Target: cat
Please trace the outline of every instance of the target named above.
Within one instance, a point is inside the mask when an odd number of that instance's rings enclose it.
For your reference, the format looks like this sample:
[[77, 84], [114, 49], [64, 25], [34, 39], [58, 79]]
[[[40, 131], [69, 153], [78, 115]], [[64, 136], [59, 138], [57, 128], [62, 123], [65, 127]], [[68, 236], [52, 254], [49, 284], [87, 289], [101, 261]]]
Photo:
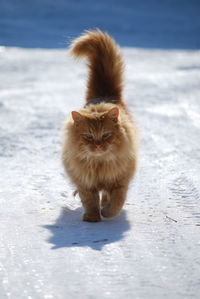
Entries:
[[129, 183], [136, 171], [137, 157], [137, 131], [136, 126], [127, 110], [126, 106], [122, 99], [123, 79], [124, 64], [122, 58], [119, 48], [111, 36], [97, 29], [84, 32], [83, 34], [72, 42], [70, 49], [72, 55], [76, 57], [86, 57], [88, 60], [89, 73], [87, 85], [86, 105], [78, 111], [72, 111], [71, 116], [65, 123], [63, 148], [62, 153], [62, 159], [65, 170], [71, 180], [76, 185], [84, 210], [83, 221], [96, 222], [101, 221], [101, 216], [106, 217], [112, 217], [118, 214], [122, 208], [125, 201]]

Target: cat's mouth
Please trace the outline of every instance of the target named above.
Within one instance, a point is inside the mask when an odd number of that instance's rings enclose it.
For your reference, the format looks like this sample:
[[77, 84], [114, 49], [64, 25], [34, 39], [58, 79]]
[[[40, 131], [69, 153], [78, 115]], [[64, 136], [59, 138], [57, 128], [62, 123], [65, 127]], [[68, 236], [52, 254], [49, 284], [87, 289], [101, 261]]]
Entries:
[[108, 151], [107, 150], [100, 146], [96, 146], [92, 151], [92, 152], [95, 156], [99, 156], [104, 154]]
[[102, 149], [96, 149], [92, 152], [96, 155], [101, 155], [105, 153], [106, 151]]
[[97, 157], [104, 156], [105, 154], [109, 154], [107, 153], [111, 151], [110, 150], [109, 147], [101, 146], [89, 146], [91, 147], [86, 147], [85, 149], [85, 153], [88, 153], [86, 154], [90, 156]]
[[97, 152], [103, 152], [105, 150], [101, 147], [95, 147], [94, 151]]

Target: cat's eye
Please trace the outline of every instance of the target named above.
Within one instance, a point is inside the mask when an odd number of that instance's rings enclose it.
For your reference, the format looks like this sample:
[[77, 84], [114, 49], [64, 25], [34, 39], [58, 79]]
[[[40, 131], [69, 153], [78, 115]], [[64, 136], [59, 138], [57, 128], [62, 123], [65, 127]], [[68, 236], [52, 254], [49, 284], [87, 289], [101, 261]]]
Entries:
[[103, 139], [106, 139], [111, 136], [111, 133], [107, 132], [108, 133], [104, 133], [102, 136]]
[[93, 136], [90, 134], [83, 134], [83, 137], [87, 140], [93, 140]]

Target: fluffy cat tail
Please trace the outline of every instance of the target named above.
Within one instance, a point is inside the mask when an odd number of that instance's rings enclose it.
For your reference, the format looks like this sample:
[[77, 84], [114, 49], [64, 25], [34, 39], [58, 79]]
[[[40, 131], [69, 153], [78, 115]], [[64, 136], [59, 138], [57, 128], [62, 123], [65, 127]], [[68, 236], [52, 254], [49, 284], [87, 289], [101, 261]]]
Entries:
[[88, 103], [93, 99], [104, 98], [108, 101], [116, 103], [120, 103], [122, 100], [123, 76], [124, 65], [123, 63], [122, 56], [116, 43], [108, 34], [101, 31], [97, 29], [98, 30], [91, 30], [87, 31], [81, 36], [73, 41], [71, 45], [71, 52], [73, 56], [78, 57], [88, 57], [89, 76], [88, 77], [86, 99]]

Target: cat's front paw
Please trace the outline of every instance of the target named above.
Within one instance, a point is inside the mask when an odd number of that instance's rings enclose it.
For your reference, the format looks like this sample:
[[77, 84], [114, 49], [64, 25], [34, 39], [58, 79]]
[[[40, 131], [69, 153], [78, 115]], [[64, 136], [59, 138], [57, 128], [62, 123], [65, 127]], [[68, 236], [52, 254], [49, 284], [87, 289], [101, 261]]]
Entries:
[[83, 221], [92, 222], [100, 222], [101, 220], [101, 216], [98, 214], [91, 214], [85, 213], [83, 216]]
[[106, 206], [101, 209], [101, 215], [106, 218], [110, 218], [116, 216], [120, 211], [121, 210], [116, 210], [114, 209], [109, 205]]

